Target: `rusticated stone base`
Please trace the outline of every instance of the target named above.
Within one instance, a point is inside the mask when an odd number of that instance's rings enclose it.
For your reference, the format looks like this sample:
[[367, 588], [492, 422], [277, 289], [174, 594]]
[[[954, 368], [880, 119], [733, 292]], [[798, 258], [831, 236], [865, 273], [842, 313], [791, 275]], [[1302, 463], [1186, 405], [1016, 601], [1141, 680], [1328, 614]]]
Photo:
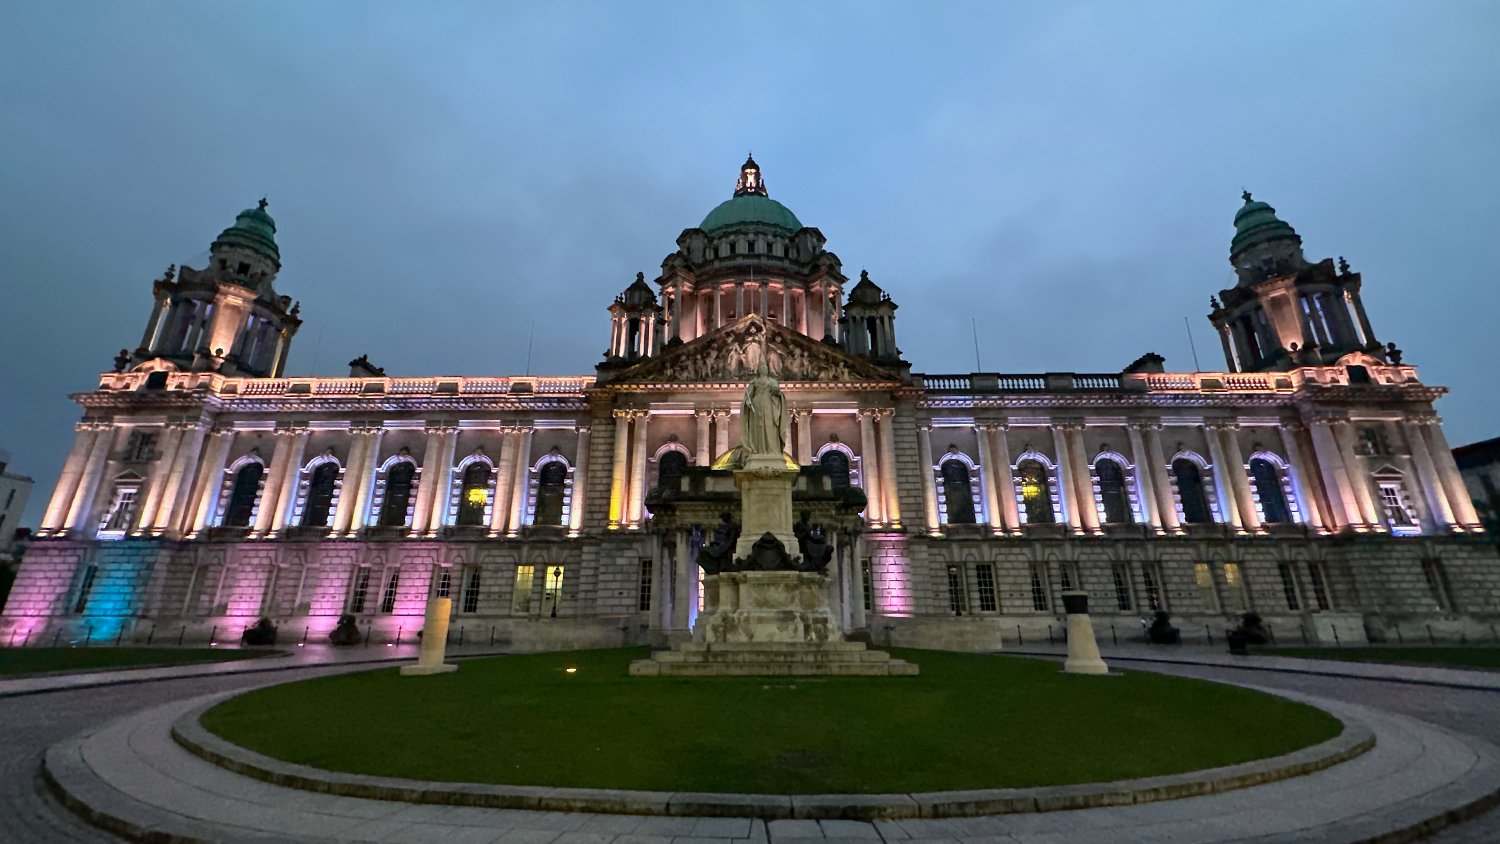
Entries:
[[863, 642], [831, 642], [803, 643], [748, 642], [742, 643], [685, 643], [670, 651], [658, 651], [649, 659], [634, 661], [630, 667], [631, 676], [916, 676], [919, 672], [919, 665], [892, 658], [886, 652], [867, 649]]

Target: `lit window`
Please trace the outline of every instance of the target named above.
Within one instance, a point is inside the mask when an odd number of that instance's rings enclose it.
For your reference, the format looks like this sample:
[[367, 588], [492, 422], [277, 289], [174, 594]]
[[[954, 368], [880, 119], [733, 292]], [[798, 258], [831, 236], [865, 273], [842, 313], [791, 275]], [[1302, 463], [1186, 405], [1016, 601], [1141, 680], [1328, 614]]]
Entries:
[[489, 487], [492, 473], [489, 464], [481, 460], [474, 460], [464, 471], [461, 482], [460, 501], [455, 523], [461, 526], [480, 526], [485, 524], [487, 508], [489, 504]]
[[123, 537], [130, 526], [136, 505], [139, 488], [139, 483], [119, 484], [116, 489], [114, 499], [99, 528], [98, 537], [102, 539], [115, 539]]
[[528, 614], [530, 608], [535, 566], [523, 565], [517, 567], [514, 584], [512, 610], [513, 614]]
[[1234, 611], [1243, 612], [1248, 610], [1248, 591], [1245, 585], [1241, 568], [1238, 563], [1224, 563], [1224, 573], [1226, 585]]
[[1016, 482], [1021, 500], [1023, 521], [1029, 524], [1055, 524], [1056, 518], [1047, 469], [1040, 461], [1033, 459], [1025, 459], [1018, 464]]
[[564, 566], [547, 566], [546, 571], [546, 578], [544, 592], [543, 615], [557, 616], [562, 595], [564, 572]]
[[1208, 563], [1195, 563], [1195, 581], [1200, 593], [1200, 597], [1205, 611], [1216, 612], [1220, 609], [1211, 569]]

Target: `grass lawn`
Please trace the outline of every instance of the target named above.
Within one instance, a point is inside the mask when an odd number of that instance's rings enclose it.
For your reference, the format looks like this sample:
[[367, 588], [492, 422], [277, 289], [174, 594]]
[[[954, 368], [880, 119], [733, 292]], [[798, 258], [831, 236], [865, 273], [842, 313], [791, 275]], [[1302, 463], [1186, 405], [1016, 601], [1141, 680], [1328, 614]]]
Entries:
[[83, 648], [0, 648], [0, 676], [55, 672], [76, 672], [236, 660], [265, 656], [270, 651], [199, 648], [178, 648], [91, 647]]
[[1390, 663], [1500, 671], [1500, 648], [1492, 646], [1428, 647], [1413, 646], [1406, 647], [1312, 648], [1275, 648], [1267, 652], [1281, 656], [1361, 662]]
[[1069, 784], [1173, 773], [1280, 755], [1339, 734], [1341, 723], [1322, 711], [1269, 695], [1220, 684], [1134, 671], [1111, 677], [1064, 676], [1055, 661], [934, 651], [893, 651], [922, 667], [915, 678], [630, 678], [627, 663], [648, 654], [646, 648], [523, 655], [464, 661], [456, 674], [402, 679], [393, 668], [277, 685], [232, 698], [204, 714], [203, 725], [223, 738], [280, 759], [346, 772], [447, 781], [657, 790], [778, 793], [874, 793]]

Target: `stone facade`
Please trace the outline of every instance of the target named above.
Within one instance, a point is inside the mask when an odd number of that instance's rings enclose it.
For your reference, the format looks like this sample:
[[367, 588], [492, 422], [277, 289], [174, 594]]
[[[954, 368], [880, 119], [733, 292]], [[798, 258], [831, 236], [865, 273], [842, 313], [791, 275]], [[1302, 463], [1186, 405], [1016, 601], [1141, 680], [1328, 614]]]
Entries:
[[[240, 215], [246, 230], [215, 244], [256, 258], [195, 272], [156, 284], [157, 308], [143, 346], [76, 400], [84, 410], [77, 437], [0, 622], [0, 643], [64, 637], [230, 637], [265, 615], [294, 636], [322, 636], [350, 612], [377, 642], [419, 629], [429, 595], [452, 599], [452, 626], [467, 637], [538, 649], [689, 640], [702, 589], [695, 554], [713, 533], [717, 502], [736, 508], [731, 472], [713, 465], [739, 444], [738, 403], [749, 375], [764, 360], [788, 398], [787, 459], [829, 487], [819, 517], [837, 547], [827, 589], [844, 632], [905, 645], [985, 649], [1063, 635], [1062, 590], [1088, 591], [1099, 637], [1140, 638], [1142, 617], [1166, 608], [1187, 636], [1219, 636], [1239, 611], [1259, 611], [1281, 643], [1490, 639], [1500, 618], [1500, 559], [1481, 526], [1432, 406], [1445, 389], [1424, 384], [1396, 350], [1376, 343], [1348, 270], [1308, 264], [1268, 205], [1247, 201], [1233, 248], [1242, 284], [1212, 316], [1226, 338], [1227, 372], [1169, 373], [1149, 354], [1122, 371], [1102, 374], [913, 374], [895, 344], [895, 302], [866, 275], [850, 289], [823, 237], [769, 197], [754, 161], [745, 163], [734, 197], [680, 236], [653, 289], [640, 277], [612, 304], [609, 349], [592, 376], [390, 378], [361, 358], [348, 378], [288, 378], [280, 372], [297, 317], [269, 285], [280, 262], [265, 209]], [[230, 324], [179, 322], [245, 285], [255, 337], [233, 337]], [[1278, 347], [1283, 336], [1316, 337], [1313, 351]], [[223, 345], [195, 348], [194, 331], [224, 334]]]

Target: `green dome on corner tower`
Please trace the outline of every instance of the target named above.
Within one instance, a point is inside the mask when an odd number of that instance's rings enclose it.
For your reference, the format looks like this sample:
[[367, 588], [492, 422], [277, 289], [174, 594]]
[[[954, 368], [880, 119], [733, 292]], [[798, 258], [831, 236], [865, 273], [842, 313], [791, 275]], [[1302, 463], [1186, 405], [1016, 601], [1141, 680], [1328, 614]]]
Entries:
[[1254, 200], [1249, 192], [1245, 191], [1242, 195], [1245, 203], [1237, 212], [1234, 218], [1235, 232], [1231, 245], [1231, 260], [1250, 246], [1274, 240], [1291, 239], [1301, 240], [1291, 226], [1277, 217], [1274, 209], [1267, 203]]
[[794, 233], [804, 227], [795, 215], [782, 204], [769, 198], [758, 166], [750, 156], [742, 167], [734, 196], [716, 207], [705, 217], [699, 228], [709, 232], [740, 224], [760, 224], [773, 225]]
[[238, 214], [235, 223], [221, 233], [213, 245], [228, 244], [243, 246], [268, 255], [280, 265], [279, 249], [275, 241], [276, 226], [273, 219], [265, 210], [268, 204], [267, 200], [262, 199], [255, 208], [246, 209]]

